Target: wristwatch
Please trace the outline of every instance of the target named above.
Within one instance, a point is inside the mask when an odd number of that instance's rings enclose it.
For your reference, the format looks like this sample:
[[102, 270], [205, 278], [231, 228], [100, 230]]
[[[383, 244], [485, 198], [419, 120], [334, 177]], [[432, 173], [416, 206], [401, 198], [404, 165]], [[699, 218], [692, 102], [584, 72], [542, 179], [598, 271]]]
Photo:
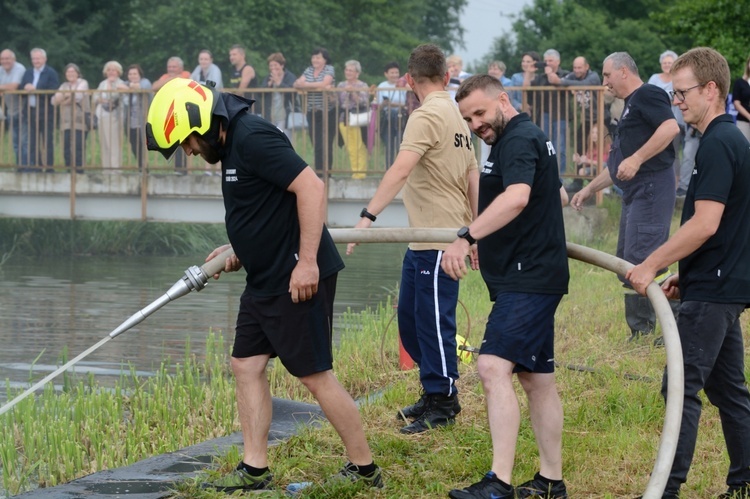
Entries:
[[375, 222], [377, 218], [377, 217], [368, 211], [366, 207], [365, 206], [360, 213], [360, 218], [367, 218], [373, 222]]
[[457, 235], [460, 238], [462, 238], [468, 241], [470, 245], [474, 245], [476, 243], [476, 239], [473, 238], [470, 233], [469, 228], [470, 227], [464, 226], [458, 230]]

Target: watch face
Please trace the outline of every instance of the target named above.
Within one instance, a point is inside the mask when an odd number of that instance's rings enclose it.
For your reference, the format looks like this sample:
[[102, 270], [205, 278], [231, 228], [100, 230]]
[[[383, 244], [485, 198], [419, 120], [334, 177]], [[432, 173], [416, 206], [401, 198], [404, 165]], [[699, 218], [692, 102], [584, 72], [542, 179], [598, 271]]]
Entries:
[[466, 225], [458, 230], [457, 235], [460, 238], [466, 239], [470, 244], [472, 244], [476, 243], [476, 241], [470, 234], [469, 229]]

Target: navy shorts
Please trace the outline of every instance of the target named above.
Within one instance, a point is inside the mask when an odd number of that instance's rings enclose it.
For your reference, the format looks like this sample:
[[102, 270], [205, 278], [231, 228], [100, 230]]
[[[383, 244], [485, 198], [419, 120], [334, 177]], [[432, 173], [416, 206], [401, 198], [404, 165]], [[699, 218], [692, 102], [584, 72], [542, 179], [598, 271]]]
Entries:
[[514, 372], [554, 373], [554, 317], [556, 309], [563, 295], [518, 293], [499, 293], [489, 316], [484, 338], [480, 350], [480, 354], [491, 354], [515, 363]]
[[289, 293], [272, 297], [263, 297], [251, 296], [246, 289], [241, 298], [232, 356], [238, 358], [244, 358], [266, 354], [279, 358], [288, 371], [295, 377], [302, 377], [332, 369], [332, 329], [333, 307], [336, 285], [337, 273], [319, 282], [318, 291], [311, 300], [294, 304]]

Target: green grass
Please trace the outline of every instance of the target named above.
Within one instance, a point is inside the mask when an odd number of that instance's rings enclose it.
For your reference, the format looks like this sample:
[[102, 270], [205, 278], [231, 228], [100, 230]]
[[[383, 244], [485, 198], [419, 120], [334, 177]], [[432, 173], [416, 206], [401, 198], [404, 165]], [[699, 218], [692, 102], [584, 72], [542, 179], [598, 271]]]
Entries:
[[227, 239], [224, 224], [162, 223], [135, 221], [93, 221], [38, 219], [0, 218], [0, 256], [11, 254], [30, 257], [58, 255], [183, 255], [209, 252]]
[[[126, 373], [114, 389], [100, 389], [92, 379], [68, 379], [65, 393], [46, 392], [23, 402], [10, 413], [0, 416], [0, 433], [5, 436], [0, 445], [4, 489], [13, 494], [39, 486], [50, 486], [102, 469], [120, 466], [238, 430], [232, 377], [228, 367], [228, 347], [220, 337], [212, 337], [204, 356], [188, 350], [173, 375], [164, 367], [154, 378], [142, 379]], [[648, 339], [629, 344], [629, 332], [623, 318], [622, 289], [614, 274], [571, 260], [570, 294], [563, 299], [557, 314], [556, 360], [562, 365], [587, 366], [596, 372], [583, 372], [562, 367], [556, 373], [565, 413], [563, 444], [564, 474], [572, 498], [628, 497], [643, 493], [654, 463], [664, 416], [664, 405], [660, 395], [661, 376], [665, 361], [665, 350], [653, 347]], [[491, 451], [483, 393], [474, 362], [460, 365], [461, 378], [458, 383], [463, 409], [455, 426], [416, 436], [402, 436], [395, 415], [397, 409], [413, 402], [419, 391], [417, 371], [398, 371], [397, 333], [390, 301], [374, 309], [344, 315], [338, 324], [345, 330], [335, 355], [334, 371], [346, 389], [362, 402], [361, 413], [375, 458], [384, 471], [386, 486], [381, 492], [347, 487], [329, 490], [317, 485], [301, 497], [445, 497], [450, 488], [474, 482], [490, 467]], [[305, 480], [321, 483], [344, 463], [343, 446], [330, 425], [302, 429], [298, 435], [270, 450], [270, 463], [279, 485]], [[727, 461], [717, 411], [706, 402], [694, 462], [683, 497], [700, 499], [723, 492]], [[458, 330], [475, 345], [480, 342], [490, 303], [479, 273], [471, 273], [461, 287]], [[538, 468], [538, 457], [524, 396], [518, 387], [523, 415], [513, 480], [517, 483], [529, 479]], [[216, 469], [176, 486], [172, 498], [218, 498], [226, 495], [200, 489], [200, 482], [234, 468], [240, 456], [237, 448], [217, 458]], [[311, 396], [277, 363], [268, 370], [274, 395], [312, 402]], [[611, 216], [591, 246], [610, 252], [614, 250], [617, 221]], [[605, 206], [616, 214], [616, 201]], [[748, 332], [748, 318], [743, 316], [743, 326]]]

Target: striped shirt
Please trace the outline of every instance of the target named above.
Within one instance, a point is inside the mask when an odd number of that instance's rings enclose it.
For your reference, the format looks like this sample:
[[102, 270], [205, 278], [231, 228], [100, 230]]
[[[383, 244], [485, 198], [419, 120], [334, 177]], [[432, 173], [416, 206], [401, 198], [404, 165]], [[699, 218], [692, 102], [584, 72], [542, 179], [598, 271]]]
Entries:
[[[329, 97], [325, 106], [324, 105], [324, 98], [329, 95], [321, 92], [309, 92], [307, 95], [308, 102], [307, 107], [308, 110], [317, 110], [328, 109], [334, 106], [335, 100], [334, 96]], [[322, 71], [317, 76], [314, 76], [314, 69], [311, 65], [304, 71], [303, 75], [306, 82], [311, 82], [315, 83], [324, 81], [325, 76], [330, 75], [334, 80], [331, 85], [333, 86], [335, 82], [335, 72], [333, 66], [329, 65], [325, 65]]]

